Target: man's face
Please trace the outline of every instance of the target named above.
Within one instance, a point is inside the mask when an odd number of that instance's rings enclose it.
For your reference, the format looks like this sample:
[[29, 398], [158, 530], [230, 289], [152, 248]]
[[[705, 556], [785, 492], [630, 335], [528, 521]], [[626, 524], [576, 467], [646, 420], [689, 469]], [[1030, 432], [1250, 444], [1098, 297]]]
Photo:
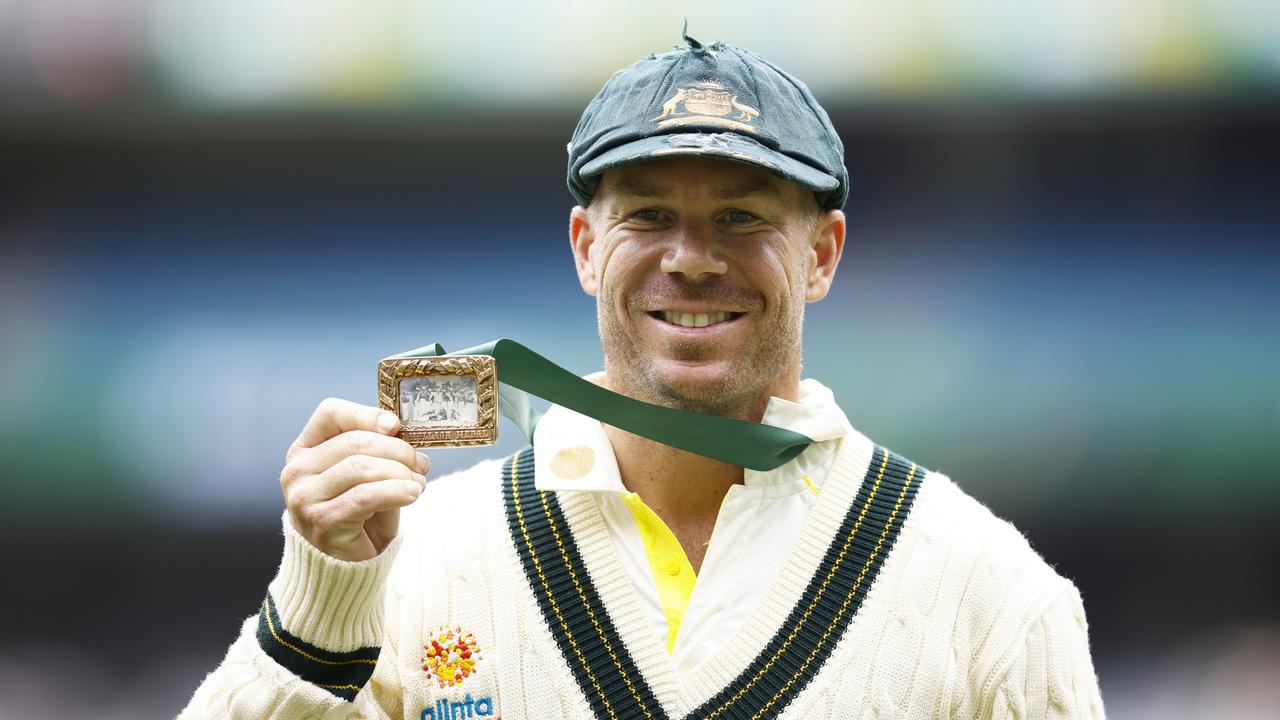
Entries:
[[583, 288], [597, 297], [598, 319], [609, 387], [634, 397], [704, 413], [758, 419], [769, 396], [795, 397], [800, 369], [801, 329], [805, 302], [820, 299], [826, 293], [843, 245], [843, 215], [838, 211], [821, 214], [808, 190], [754, 168], [717, 159], [684, 157], [639, 162], [606, 172], [590, 209], [575, 208], [571, 221], [571, 234]]

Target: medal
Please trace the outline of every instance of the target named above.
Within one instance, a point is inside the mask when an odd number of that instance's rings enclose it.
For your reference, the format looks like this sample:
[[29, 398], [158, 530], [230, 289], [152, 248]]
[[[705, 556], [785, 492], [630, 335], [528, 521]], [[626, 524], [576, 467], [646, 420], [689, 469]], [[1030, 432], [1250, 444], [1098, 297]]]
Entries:
[[399, 437], [415, 447], [455, 447], [489, 445], [497, 441], [498, 387], [494, 357], [483, 355], [452, 355], [435, 357], [394, 357], [383, 359], [378, 365], [378, 395], [380, 407], [396, 414], [402, 424]]
[[[501, 410], [532, 441], [539, 415], [528, 399], [532, 395], [657, 442], [739, 466], [763, 471], [776, 468], [803, 452], [814, 440], [791, 430], [743, 420], [695, 413], [649, 403], [622, 395], [581, 378], [511, 339], [500, 339], [448, 355], [440, 344], [433, 344], [383, 359], [378, 366], [378, 392], [380, 406], [397, 414], [402, 424], [400, 437], [416, 447], [458, 447], [496, 443], [499, 394], [502, 398]], [[499, 363], [503, 370], [503, 383], [497, 381], [496, 370]]]

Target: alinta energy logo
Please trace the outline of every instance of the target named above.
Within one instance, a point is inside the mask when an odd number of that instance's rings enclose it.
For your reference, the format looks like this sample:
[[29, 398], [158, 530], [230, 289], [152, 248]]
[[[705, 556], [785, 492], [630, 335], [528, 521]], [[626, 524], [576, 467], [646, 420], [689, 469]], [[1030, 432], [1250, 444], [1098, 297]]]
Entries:
[[474, 633], [464, 633], [460, 626], [451, 630], [446, 628], [438, 631], [423, 647], [423, 669], [429, 677], [437, 681], [441, 689], [460, 686], [464, 680], [475, 672], [476, 665], [482, 658]]
[[501, 720], [500, 716], [495, 716], [492, 697], [486, 697], [474, 698], [469, 693], [462, 701], [442, 699], [437, 700], [435, 706], [430, 708], [423, 708], [420, 714], [420, 720], [470, 720], [476, 717], [493, 717], [497, 720]]

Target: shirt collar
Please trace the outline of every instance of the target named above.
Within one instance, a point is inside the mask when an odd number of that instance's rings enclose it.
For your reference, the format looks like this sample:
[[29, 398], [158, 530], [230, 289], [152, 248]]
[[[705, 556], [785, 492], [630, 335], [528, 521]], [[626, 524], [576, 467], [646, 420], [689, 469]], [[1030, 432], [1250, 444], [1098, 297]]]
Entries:
[[[564, 490], [626, 493], [611, 444], [600, 421], [557, 405], [553, 405], [538, 423], [534, 432], [535, 486], [542, 491]], [[744, 481], [747, 486], [793, 482], [831, 452], [835, 440], [853, 430], [846, 417], [836, 404], [832, 392], [816, 380], [802, 380], [797, 403], [773, 396], [767, 406], [761, 422], [799, 432], [816, 441], [798, 457], [771, 471], [745, 470]], [[585, 379], [599, 382], [603, 373], [598, 373]]]

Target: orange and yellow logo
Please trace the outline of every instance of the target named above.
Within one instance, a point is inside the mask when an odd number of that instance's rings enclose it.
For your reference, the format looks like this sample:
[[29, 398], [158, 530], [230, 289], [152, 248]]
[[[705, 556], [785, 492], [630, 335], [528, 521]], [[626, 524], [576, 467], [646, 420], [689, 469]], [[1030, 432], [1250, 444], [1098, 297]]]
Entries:
[[429, 677], [436, 680], [441, 688], [458, 686], [468, 677], [474, 673], [477, 662], [482, 659], [473, 633], [463, 633], [461, 627], [457, 627], [452, 630], [441, 628], [423, 647], [423, 669]]

